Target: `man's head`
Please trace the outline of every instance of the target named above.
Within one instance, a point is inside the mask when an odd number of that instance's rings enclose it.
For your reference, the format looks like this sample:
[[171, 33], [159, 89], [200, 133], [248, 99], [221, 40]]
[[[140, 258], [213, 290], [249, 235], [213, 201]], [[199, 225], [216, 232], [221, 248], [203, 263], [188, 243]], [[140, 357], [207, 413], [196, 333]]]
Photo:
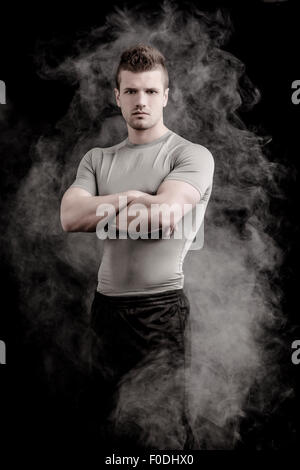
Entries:
[[[164, 57], [158, 50], [150, 46], [139, 44], [122, 53], [116, 76], [116, 88], [114, 89], [117, 103], [121, 109], [123, 117], [129, 126], [137, 130], [143, 130], [151, 128], [158, 124], [163, 122], [163, 109], [166, 105], [168, 100], [169, 83], [169, 79]], [[135, 114], [140, 111], [146, 114]]]

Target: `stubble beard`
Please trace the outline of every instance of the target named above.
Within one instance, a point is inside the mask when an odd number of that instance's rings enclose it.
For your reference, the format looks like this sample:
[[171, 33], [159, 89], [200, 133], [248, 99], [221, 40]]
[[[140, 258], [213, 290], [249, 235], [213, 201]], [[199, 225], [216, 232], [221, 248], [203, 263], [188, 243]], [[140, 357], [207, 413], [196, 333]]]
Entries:
[[142, 120], [143, 119], [139, 120], [136, 118], [132, 119], [129, 119], [127, 122], [130, 127], [136, 130], [146, 130], [152, 127], [153, 127], [154, 124], [151, 122], [147, 123]]

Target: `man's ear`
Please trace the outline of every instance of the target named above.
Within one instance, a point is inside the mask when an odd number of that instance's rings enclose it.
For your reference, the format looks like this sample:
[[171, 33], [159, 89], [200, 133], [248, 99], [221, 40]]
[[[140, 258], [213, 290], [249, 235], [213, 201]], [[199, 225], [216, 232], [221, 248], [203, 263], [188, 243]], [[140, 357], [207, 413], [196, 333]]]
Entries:
[[119, 108], [120, 106], [120, 93], [118, 89], [116, 88], [114, 88], [114, 90], [116, 101]]
[[168, 99], [169, 88], [167, 88], [164, 92], [164, 102], [163, 107], [165, 107], [167, 105]]

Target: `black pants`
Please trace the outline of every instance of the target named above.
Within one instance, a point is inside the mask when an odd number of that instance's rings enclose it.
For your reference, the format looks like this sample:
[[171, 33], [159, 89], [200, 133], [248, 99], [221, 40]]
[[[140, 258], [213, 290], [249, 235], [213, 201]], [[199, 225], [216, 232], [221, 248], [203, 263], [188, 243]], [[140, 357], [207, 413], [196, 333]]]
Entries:
[[189, 321], [190, 305], [183, 289], [149, 295], [121, 296], [106, 296], [96, 291], [91, 310], [91, 354], [94, 383], [94, 391], [96, 432], [103, 447], [123, 450], [134, 449], [182, 450], [192, 448], [193, 439], [188, 416], [186, 378], [190, 363], [190, 325]]

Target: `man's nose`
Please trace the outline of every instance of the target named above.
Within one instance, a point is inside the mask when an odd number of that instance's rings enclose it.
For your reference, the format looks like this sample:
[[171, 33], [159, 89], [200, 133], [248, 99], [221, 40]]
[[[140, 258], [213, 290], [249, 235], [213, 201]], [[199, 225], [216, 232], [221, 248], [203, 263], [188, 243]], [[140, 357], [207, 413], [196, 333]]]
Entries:
[[138, 106], [142, 107], [146, 106], [146, 97], [145, 93], [141, 92], [139, 92], [136, 94], [136, 98], [135, 102], [136, 106]]

